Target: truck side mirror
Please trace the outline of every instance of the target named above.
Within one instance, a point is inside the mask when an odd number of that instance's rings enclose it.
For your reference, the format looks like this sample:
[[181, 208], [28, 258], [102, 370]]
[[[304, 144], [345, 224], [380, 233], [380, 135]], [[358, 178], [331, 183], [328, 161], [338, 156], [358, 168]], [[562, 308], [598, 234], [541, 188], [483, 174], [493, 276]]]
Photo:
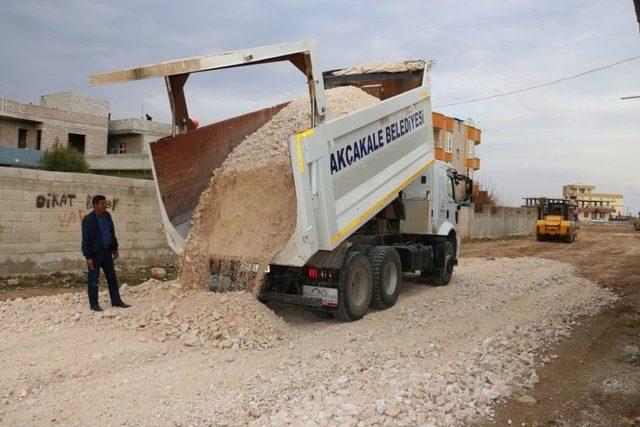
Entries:
[[471, 205], [473, 202], [473, 182], [470, 178], [466, 183], [465, 188], [465, 201], [467, 205]]
[[469, 178], [465, 176], [462, 176], [459, 178], [465, 182], [465, 191], [464, 198], [458, 202], [459, 207], [460, 206], [470, 206], [473, 202], [472, 198], [473, 190], [473, 181]]
[[472, 179], [465, 175], [461, 174], [454, 170], [450, 170], [449, 172], [454, 180], [456, 184], [457, 184], [463, 181], [465, 182], [465, 192], [464, 199], [456, 201], [459, 208], [462, 206], [468, 206], [472, 204], [473, 183]]

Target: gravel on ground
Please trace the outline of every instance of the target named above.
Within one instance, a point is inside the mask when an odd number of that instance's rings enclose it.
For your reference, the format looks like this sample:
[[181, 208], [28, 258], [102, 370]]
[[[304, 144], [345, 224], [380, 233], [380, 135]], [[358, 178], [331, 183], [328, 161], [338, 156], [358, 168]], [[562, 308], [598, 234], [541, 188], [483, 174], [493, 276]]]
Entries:
[[[459, 425], [491, 420], [494, 404], [511, 398], [531, 402], [529, 394], [538, 381], [538, 369], [554, 361], [553, 346], [581, 322], [582, 316], [592, 315], [617, 299], [612, 292], [578, 275], [574, 266], [556, 261], [527, 258], [462, 259], [449, 286], [436, 288], [419, 284], [413, 276], [407, 276], [397, 305], [385, 311], [371, 311], [362, 321], [347, 323], [317, 319], [304, 309], [288, 306], [263, 306], [246, 293], [219, 294], [183, 289], [178, 281], [161, 282], [154, 280], [124, 291], [133, 307], [125, 310], [109, 308], [100, 316], [89, 312], [84, 295], [75, 293], [0, 302], [0, 366], [0, 424], [19, 425], [54, 423], [66, 425], [120, 424], [125, 425], [200, 425], [225, 424], [276, 425], [368, 425], [379, 424], [412, 425]], [[109, 298], [101, 294], [103, 307]]]

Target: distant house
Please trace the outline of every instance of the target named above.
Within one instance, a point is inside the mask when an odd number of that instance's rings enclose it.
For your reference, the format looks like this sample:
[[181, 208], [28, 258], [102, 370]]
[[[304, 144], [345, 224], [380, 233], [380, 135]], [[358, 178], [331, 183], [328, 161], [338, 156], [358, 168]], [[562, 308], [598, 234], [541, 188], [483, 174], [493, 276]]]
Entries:
[[[475, 172], [480, 169], [480, 159], [477, 152], [477, 147], [481, 142], [481, 132], [470, 119], [466, 121], [453, 117], [449, 117], [437, 112], [433, 112], [432, 117], [434, 141], [435, 158], [448, 163], [459, 172], [464, 174], [473, 179]], [[460, 183], [458, 190], [461, 194], [464, 194], [464, 183]]]
[[563, 185], [563, 197], [576, 200], [578, 208], [579, 219], [589, 221], [594, 219], [607, 221], [613, 216], [619, 217], [623, 215], [624, 198], [622, 194], [600, 193], [594, 191], [596, 187], [593, 185], [579, 183]]
[[108, 154], [127, 154], [147, 152], [147, 144], [172, 134], [172, 126], [169, 124], [133, 118], [127, 119], [113, 120], [109, 122], [108, 149]]
[[41, 96], [39, 106], [0, 97], [0, 166], [27, 167], [37, 167], [43, 151], [53, 146], [56, 139], [61, 145], [73, 148], [84, 154], [93, 172], [121, 176], [150, 178], [151, 174], [147, 147], [148, 143], [172, 134], [172, 128], [170, 124], [154, 122], [148, 114], [145, 120], [134, 118], [110, 120], [109, 103], [105, 101], [78, 96], [68, 92]]
[[66, 92], [41, 96], [39, 106], [0, 97], [0, 146], [19, 149], [38, 150], [44, 150], [52, 146], [57, 139], [62, 146], [70, 146], [85, 154], [106, 154], [109, 117], [109, 102], [82, 97]]

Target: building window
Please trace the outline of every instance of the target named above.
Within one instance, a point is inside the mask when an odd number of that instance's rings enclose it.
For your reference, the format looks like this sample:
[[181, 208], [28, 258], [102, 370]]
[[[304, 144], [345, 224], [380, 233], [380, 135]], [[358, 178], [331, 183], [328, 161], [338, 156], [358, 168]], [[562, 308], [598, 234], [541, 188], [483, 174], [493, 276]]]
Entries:
[[460, 160], [460, 149], [456, 149], [456, 159], [459, 160]]
[[584, 218], [588, 218], [589, 216], [588, 212], [584, 212]]
[[69, 133], [68, 136], [68, 143], [69, 147], [74, 149], [79, 152], [84, 154], [85, 152], [85, 135], [79, 134]]
[[437, 128], [434, 128], [434, 136], [435, 146], [440, 147], [442, 147], [441, 136], [441, 130]]
[[468, 140], [467, 143], [467, 157], [470, 158], [474, 158], [475, 156], [475, 144], [472, 140]]
[[447, 130], [446, 135], [446, 140], [445, 151], [448, 152], [452, 152], [452, 147], [453, 143], [452, 138], [453, 140], [453, 136], [452, 132], [448, 132]]
[[28, 130], [26, 129], [19, 129], [18, 132], [18, 148], [22, 148], [23, 149], [27, 148], [27, 140]]
[[119, 143], [115, 143], [111, 146], [110, 150], [110, 154], [126, 154], [127, 152], [127, 143], [125, 142], [121, 142]]
[[37, 130], [37, 135], [36, 148], [37, 150], [41, 150], [42, 134], [42, 130]]

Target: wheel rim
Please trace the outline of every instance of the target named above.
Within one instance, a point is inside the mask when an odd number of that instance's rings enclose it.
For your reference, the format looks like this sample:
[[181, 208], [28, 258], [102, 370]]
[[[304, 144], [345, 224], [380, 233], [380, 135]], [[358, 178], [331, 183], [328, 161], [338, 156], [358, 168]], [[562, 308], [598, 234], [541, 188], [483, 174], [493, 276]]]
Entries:
[[359, 306], [364, 304], [366, 297], [366, 287], [367, 276], [366, 272], [364, 268], [359, 268], [354, 271], [351, 280], [351, 301], [354, 306]]
[[398, 279], [398, 270], [396, 264], [393, 262], [388, 262], [385, 267], [384, 274], [384, 279], [383, 284], [385, 293], [388, 295], [393, 295], [396, 291]]

